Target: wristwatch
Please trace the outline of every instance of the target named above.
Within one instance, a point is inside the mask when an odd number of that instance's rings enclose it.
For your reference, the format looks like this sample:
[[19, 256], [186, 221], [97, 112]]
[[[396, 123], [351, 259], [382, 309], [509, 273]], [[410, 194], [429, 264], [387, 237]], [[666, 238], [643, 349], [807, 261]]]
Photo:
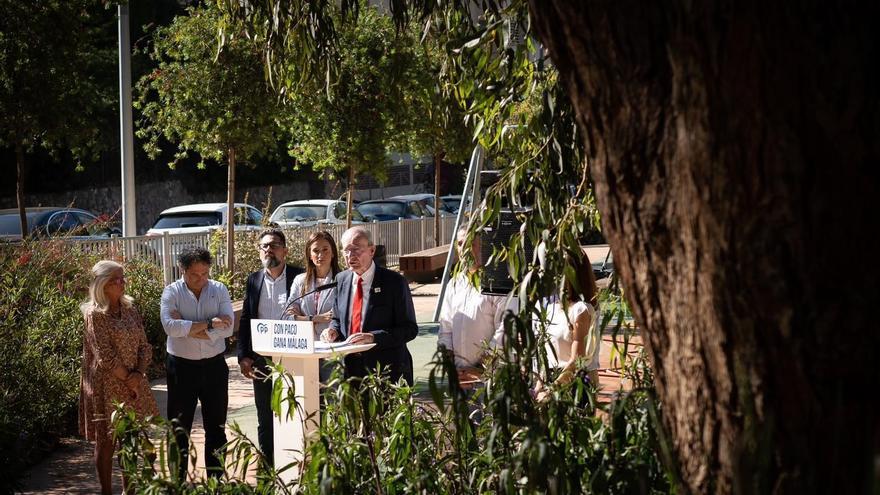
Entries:
[[210, 320], [207, 320], [207, 330], [212, 330], [213, 328], [213, 324], [212, 319], [208, 319]]

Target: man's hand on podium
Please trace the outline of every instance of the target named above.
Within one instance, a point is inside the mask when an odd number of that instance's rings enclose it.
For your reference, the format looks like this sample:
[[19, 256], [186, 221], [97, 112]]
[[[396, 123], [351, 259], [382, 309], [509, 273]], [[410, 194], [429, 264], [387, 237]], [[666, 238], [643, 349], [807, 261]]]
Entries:
[[337, 331], [331, 328], [327, 328], [323, 330], [320, 336], [321, 341], [329, 343], [335, 342], [338, 337]]
[[351, 345], [370, 344], [374, 342], [374, 335], [371, 333], [365, 333], [361, 332], [350, 336], [348, 340]]

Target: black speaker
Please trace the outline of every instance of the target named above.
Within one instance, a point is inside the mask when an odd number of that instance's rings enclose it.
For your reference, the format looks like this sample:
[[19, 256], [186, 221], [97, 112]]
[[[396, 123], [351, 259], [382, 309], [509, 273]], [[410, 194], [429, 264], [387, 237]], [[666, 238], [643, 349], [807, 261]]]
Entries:
[[[508, 245], [512, 236], [519, 232], [525, 216], [531, 214], [532, 207], [525, 207], [521, 208], [502, 208], [494, 225], [486, 226], [480, 233], [481, 247], [481, 257], [484, 263], [490, 258], [495, 248], [500, 248]], [[485, 294], [497, 294], [506, 295], [514, 289], [514, 283], [508, 269], [508, 260], [500, 261], [494, 261], [490, 264], [484, 264], [483, 272], [481, 278], [481, 292]], [[525, 237], [525, 257], [524, 262], [531, 262], [533, 254], [533, 247], [529, 239]]]
[[[517, 191], [511, 198], [508, 190], [501, 194], [501, 200], [500, 204], [502, 208], [526, 208], [534, 204], [534, 190], [530, 189], [527, 191]], [[480, 196], [485, 200], [489, 188], [501, 180], [501, 170], [481, 170], [479, 180]], [[531, 176], [533, 172], [529, 171], [527, 175]]]

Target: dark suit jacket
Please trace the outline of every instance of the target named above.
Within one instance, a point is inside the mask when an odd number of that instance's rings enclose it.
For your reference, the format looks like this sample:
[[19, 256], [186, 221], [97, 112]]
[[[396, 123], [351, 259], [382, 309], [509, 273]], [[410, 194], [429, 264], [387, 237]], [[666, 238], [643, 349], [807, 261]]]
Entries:
[[[246, 357], [252, 358], [257, 366], [265, 363], [265, 358], [253, 351], [250, 327], [252, 317], [259, 319], [258, 310], [259, 300], [266, 271], [262, 269], [252, 273], [248, 276], [239, 327], [237, 343], [237, 357], [239, 362]], [[297, 275], [304, 272], [302, 268], [286, 265], [286, 287], [288, 294], [292, 283]]]
[[[412, 357], [405, 344], [416, 337], [418, 330], [412, 298], [407, 281], [398, 273], [376, 266], [365, 317], [362, 323], [362, 331], [373, 334], [376, 346], [365, 352], [345, 355], [346, 375], [361, 377], [374, 370], [379, 363], [384, 370], [388, 370], [390, 379], [395, 382], [402, 376], [411, 386], [413, 382], [413, 370]], [[336, 298], [330, 327], [336, 330], [339, 335], [338, 341], [348, 337], [351, 319], [350, 310], [352, 295], [352, 285], [353, 273], [350, 269], [337, 274]]]

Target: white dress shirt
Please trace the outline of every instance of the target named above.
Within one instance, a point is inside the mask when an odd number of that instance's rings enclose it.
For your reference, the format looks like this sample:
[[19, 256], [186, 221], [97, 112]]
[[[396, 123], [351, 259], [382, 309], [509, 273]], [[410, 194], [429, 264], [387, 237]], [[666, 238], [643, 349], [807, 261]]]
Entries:
[[[198, 339], [187, 336], [194, 322], [205, 322], [215, 317], [226, 316], [235, 319], [228, 290], [222, 283], [210, 279], [197, 298], [182, 278], [165, 287], [161, 298], [160, 315], [164, 330], [168, 336], [166, 348], [169, 354], [186, 359], [197, 360], [213, 357], [225, 351], [225, 339], [233, 334], [233, 325], [223, 329], [213, 329], [206, 332], [209, 339]], [[177, 311], [181, 316], [180, 320], [171, 317], [171, 311]]]
[[283, 313], [288, 297], [286, 282], [286, 267], [277, 278], [273, 279], [268, 270], [264, 270], [264, 278], [260, 294], [257, 311], [258, 317], [262, 319], [269, 319], [278, 320], [282, 319]]
[[[354, 303], [357, 286], [359, 280], [363, 280], [362, 285], [363, 297], [363, 301], [361, 319], [362, 328], [365, 320], [371, 289], [375, 274], [376, 268], [375, 262], [371, 262], [370, 266], [360, 277], [357, 273], [353, 272], [349, 310], [349, 314], [351, 314], [351, 310]], [[349, 319], [349, 324], [351, 323], [351, 319]]]
[[470, 367], [479, 366], [485, 347], [494, 348], [503, 342], [503, 314], [510, 307], [508, 297], [481, 294], [479, 289], [473, 286], [465, 273], [461, 273], [452, 280], [447, 287], [440, 313], [438, 342], [453, 352], [456, 367]]

